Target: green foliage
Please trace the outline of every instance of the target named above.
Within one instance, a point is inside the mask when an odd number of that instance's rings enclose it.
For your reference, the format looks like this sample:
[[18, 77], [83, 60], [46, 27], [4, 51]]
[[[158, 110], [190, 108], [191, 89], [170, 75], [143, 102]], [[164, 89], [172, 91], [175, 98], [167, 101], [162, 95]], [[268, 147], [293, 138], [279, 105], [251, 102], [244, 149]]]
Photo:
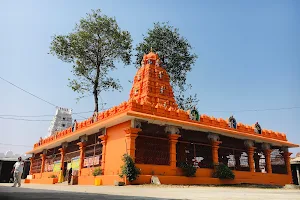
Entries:
[[128, 154], [124, 154], [122, 159], [125, 165], [121, 166], [121, 172], [120, 177], [122, 177], [126, 176], [127, 180], [131, 182], [137, 179], [140, 173], [140, 169], [138, 169], [135, 165], [134, 161], [133, 160]]
[[225, 164], [221, 163], [217, 165], [215, 165], [216, 170], [213, 174], [213, 177], [221, 179], [234, 179], [235, 177], [235, 176], [231, 169], [226, 166]]
[[47, 178], [57, 178], [57, 175], [52, 174], [53, 175], [51, 175]]
[[102, 169], [98, 167], [94, 169], [92, 173], [94, 175], [92, 176], [97, 176], [102, 175]]
[[186, 78], [187, 72], [190, 72], [197, 58], [196, 54], [191, 53], [192, 48], [189, 42], [183, 37], [179, 34], [179, 30], [168, 24], [170, 23], [154, 23], [153, 29], [149, 29], [147, 33], [144, 37], [142, 42], [137, 45], [135, 49], [137, 51], [135, 65], [139, 67], [144, 54], [148, 54], [151, 47], [152, 47], [154, 52], [158, 53], [158, 54], [161, 59], [163, 67], [165, 68], [170, 76], [171, 83], [174, 91], [177, 103], [179, 107], [186, 110], [190, 109], [197, 104], [199, 100], [198, 100], [196, 95], [191, 95], [186, 97], [184, 93], [191, 88], [191, 85], [186, 84]]
[[75, 29], [70, 33], [66, 35], [54, 35], [50, 48], [50, 53], [57, 56], [62, 61], [73, 64], [73, 69], [72, 71], [75, 78], [71, 80], [69, 85], [72, 89], [72, 90], [81, 94], [81, 98], [85, 96], [93, 95], [95, 103], [95, 111], [98, 111], [98, 97], [101, 91], [112, 90], [122, 90], [119, 80], [109, 76], [109, 71], [116, 69], [115, 62], [117, 61], [121, 61], [126, 65], [130, 64], [131, 60], [132, 40], [129, 32], [120, 29], [115, 19], [102, 14], [100, 10], [93, 11], [80, 21], [79, 24], [76, 24]]
[[191, 164], [184, 162], [182, 163], [180, 163], [179, 166], [182, 170], [185, 176], [190, 177], [194, 177], [196, 173], [197, 168], [195, 167]]

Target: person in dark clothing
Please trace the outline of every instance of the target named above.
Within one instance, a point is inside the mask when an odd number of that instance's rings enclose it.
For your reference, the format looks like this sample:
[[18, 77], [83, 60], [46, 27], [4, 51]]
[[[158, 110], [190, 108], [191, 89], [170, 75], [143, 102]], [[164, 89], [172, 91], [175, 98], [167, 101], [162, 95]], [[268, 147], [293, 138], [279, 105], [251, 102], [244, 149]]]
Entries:
[[72, 168], [70, 168], [68, 172], [68, 184], [70, 184], [72, 176]]

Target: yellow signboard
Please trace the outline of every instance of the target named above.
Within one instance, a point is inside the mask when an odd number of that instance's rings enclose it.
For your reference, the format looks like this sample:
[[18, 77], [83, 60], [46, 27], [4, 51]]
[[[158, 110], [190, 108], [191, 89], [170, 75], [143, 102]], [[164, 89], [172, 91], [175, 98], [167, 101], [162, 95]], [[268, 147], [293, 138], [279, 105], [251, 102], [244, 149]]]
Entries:
[[59, 172], [60, 170], [60, 164], [61, 166], [60, 162], [61, 163], [59, 160], [58, 162], [54, 162], [53, 171], [54, 172]]
[[79, 168], [80, 161], [79, 157], [74, 157], [76, 158], [72, 158], [71, 164], [72, 168], [72, 170], [78, 170]]
[[72, 164], [71, 163], [67, 163], [67, 170], [69, 170], [72, 166]]

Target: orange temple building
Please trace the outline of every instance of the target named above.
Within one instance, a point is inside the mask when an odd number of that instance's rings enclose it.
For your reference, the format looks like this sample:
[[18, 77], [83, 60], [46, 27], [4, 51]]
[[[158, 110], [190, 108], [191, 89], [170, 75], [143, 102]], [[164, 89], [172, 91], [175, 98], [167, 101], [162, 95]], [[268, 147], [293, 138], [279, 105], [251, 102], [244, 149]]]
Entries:
[[[113, 185], [115, 181], [122, 181], [126, 182], [124, 178], [119, 177], [123, 163], [122, 156], [126, 153], [132, 157], [141, 173], [138, 178], [131, 184], [145, 184], [150, 182], [153, 175], [157, 176], [162, 184], [233, 184], [246, 183], [284, 185], [292, 182], [289, 148], [298, 146], [287, 141], [286, 134], [261, 129], [258, 123], [252, 126], [239, 123], [231, 116], [228, 120], [220, 119], [199, 114], [197, 110], [187, 111], [179, 109], [175, 101], [169, 77], [165, 69], [161, 65], [157, 54], [151, 52], [144, 56], [141, 66], [136, 73], [128, 101], [98, 114], [96, 117], [77, 123], [75, 129], [69, 128], [36, 143], [32, 151], [26, 152], [32, 154], [30, 171], [31, 179], [26, 179], [26, 183], [47, 183], [52, 184], [60, 181], [56, 178], [61, 173], [65, 175], [72, 166], [73, 174], [78, 176], [78, 185], [93, 185], [97, 177], [103, 185]], [[213, 178], [214, 164], [223, 162], [235, 173], [235, 180], [224, 180]], [[193, 164], [197, 169], [195, 177], [186, 177], [178, 166], [182, 162], [188, 162]], [[92, 171], [99, 166], [102, 170], [102, 175], [94, 177]]]

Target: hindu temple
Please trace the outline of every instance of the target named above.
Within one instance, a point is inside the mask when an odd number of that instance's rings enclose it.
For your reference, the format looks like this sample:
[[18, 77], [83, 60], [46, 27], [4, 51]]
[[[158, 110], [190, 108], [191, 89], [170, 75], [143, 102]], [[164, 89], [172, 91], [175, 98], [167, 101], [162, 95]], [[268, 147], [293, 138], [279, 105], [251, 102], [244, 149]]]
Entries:
[[[31, 176], [25, 181], [29, 183], [40, 183], [53, 184], [59, 182], [57, 177], [71, 168], [78, 178], [78, 185], [93, 185], [96, 178], [101, 179], [101, 185], [113, 185], [115, 181], [126, 181], [119, 176], [123, 164], [122, 157], [126, 153], [131, 156], [140, 171], [139, 178], [130, 184], [149, 184], [152, 176], [157, 176], [162, 184], [236, 184], [243, 183], [285, 185], [292, 182], [289, 148], [299, 146], [288, 141], [285, 134], [263, 129], [257, 121], [252, 125], [241, 124], [233, 115], [226, 119], [212, 117], [199, 113], [197, 109], [187, 111], [179, 109], [176, 103], [168, 74], [160, 62], [159, 56], [154, 52], [144, 55], [141, 65], [135, 76], [128, 100], [87, 120], [76, 123], [74, 127], [59, 131], [35, 143], [32, 150], [26, 153], [32, 154], [30, 172]], [[231, 180], [222, 180], [213, 176], [214, 166], [219, 163], [224, 163], [235, 173], [235, 178]], [[179, 166], [183, 162], [192, 163], [197, 169], [194, 177], [186, 177]], [[92, 174], [95, 168], [101, 168], [102, 174], [96, 177]]]

